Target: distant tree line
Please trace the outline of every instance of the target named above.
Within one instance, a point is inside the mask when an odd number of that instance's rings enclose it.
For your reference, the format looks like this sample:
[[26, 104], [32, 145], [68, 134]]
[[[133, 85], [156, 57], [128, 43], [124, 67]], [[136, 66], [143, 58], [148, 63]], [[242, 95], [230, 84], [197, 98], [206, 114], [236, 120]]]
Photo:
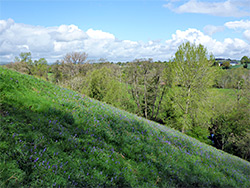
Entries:
[[241, 62], [244, 67], [232, 69], [226, 69], [217, 65], [215, 59], [212, 54], [208, 54], [207, 49], [202, 45], [196, 45], [188, 42], [179, 46], [173, 59], [169, 61], [153, 61], [153, 59], [137, 59], [131, 62], [121, 63], [123, 62], [111, 63], [101, 58], [97, 63], [87, 61], [87, 54], [83, 52], [74, 52], [66, 54], [63, 59], [51, 65], [43, 58], [32, 62], [31, 53], [21, 53], [14, 62], [5, 66], [26, 74], [33, 75], [84, 94], [90, 97], [112, 105], [119, 108], [176, 129], [201, 141], [214, 146], [220, 149], [241, 157], [250, 161], [250, 71], [246, 67], [250, 62], [247, 56], [242, 57]]

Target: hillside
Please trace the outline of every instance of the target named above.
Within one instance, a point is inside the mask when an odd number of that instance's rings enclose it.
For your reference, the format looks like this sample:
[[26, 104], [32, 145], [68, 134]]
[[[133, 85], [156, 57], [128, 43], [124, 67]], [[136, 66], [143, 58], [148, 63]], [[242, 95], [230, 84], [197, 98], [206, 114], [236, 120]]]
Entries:
[[0, 67], [0, 172], [0, 187], [250, 187], [250, 163], [246, 161], [216, 149], [174, 130], [147, 120], [84, 96], [70, 90], [58, 87], [47, 82]]

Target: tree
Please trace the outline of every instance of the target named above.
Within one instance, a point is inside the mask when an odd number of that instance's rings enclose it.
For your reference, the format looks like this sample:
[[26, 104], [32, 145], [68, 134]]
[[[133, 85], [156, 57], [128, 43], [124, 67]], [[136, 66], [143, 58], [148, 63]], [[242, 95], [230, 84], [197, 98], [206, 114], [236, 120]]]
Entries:
[[229, 69], [231, 65], [230, 62], [231, 61], [225, 61], [224, 63], [223, 61], [222, 68], [225, 69]]
[[106, 95], [108, 87], [109, 84], [112, 79], [111, 74], [111, 70], [106, 67], [102, 67], [104, 68], [94, 70], [89, 72], [86, 77], [86, 83], [84, 84], [85, 86], [82, 91], [85, 94], [92, 98], [102, 101]]
[[210, 59], [207, 58], [208, 54], [206, 48], [201, 44], [197, 46], [188, 42], [180, 45], [171, 64], [171, 68], [174, 73], [175, 77], [174, 81], [177, 86], [180, 86], [174, 88], [173, 97], [174, 102], [177, 104], [176, 108], [179, 108], [183, 114], [182, 119], [183, 117], [182, 123], [183, 122], [181, 131], [184, 132], [192, 127], [198, 119], [198, 117], [200, 112], [198, 108], [206, 102], [207, 93], [207, 89], [212, 85], [213, 81], [214, 69], [212, 66], [214, 59], [212, 55], [210, 55]]
[[[31, 57], [31, 52], [21, 52], [19, 55], [19, 57], [15, 57], [15, 65], [16, 67], [20, 67], [22, 69], [21, 72], [26, 73], [32, 75], [32, 62], [33, 64]], [[19, 71], [21, 70], [18, 70], [19, 68], [17, 70]]]
[[126, 82], [130, 88], [131, 94], [137, 106], [137, 115], [142, 115], [142, 97], [143, 93], [139, 83], [141, 76], [141, 70], [139, 65], [138, 62], [131, 62], [133, 63], [128, 63], [128, 64], [125, 71], [126, 72], [125, 77]]
[[67, 53], [64, 58], [65, 59], [63, 59], [65, 63], [79, 64], [83, 64], [87, 58], [87, 54], [84, 52], [70, 52], [72, 53]]
[[63, 79], [62, 70], [60, 68], [60, 63], [58, 59], [55, 63], [55, 64], [52, 65], [53, 78], [53, 82], [59, 84]]
[[243, 64], [250, 63], [250, 60], [247, 56], [243, 56], [241, 59], [241, 64]]
[[242, 103], [240, 104], [230, 104], [230, 108], [229, 108], [224, 112], [218, 115], [217, 117], [213, 118], [211, 130], [214, 135], [214, 146], [217, 148], [227, 152], [241, 157], [247, 160], [250, 160], [250, 149], [249, 145], [250, 141], [249, 140], [250, 136], [249, 117], [250, 113], [249, 109], [249, 105]]
[[153, 62], [153, 59], [136, 59], [135, 61], [130, 63], [124, 68], [126, 73], [125, 81], [129, 86], [131, 95], [132, 95], [134, 100], [137, 105], [137, 114], [143, 116], [148, 119], [157, 120], [157, 116], [158, 116], [162, 100], [165, 90], [163, 89], [165, 86], [163, 79], [163, 71], [165, 67], [164, 63]]
[[21, 62], [25, 62], [28, 63], [32, 61], [31, 58], [31, 52], [24, 52], [20, 53], [19, 57], [20, 55], [20, 60]]
[[35, 60], [33, 64], [32, 62], [32, 71], [31, 69], [32, 75], [36, 75], [37, 76], [46, 78], [47, 81], [48, 79], [48, 64], [46, 59], [44, 58], [40, 58], [39, 60]]

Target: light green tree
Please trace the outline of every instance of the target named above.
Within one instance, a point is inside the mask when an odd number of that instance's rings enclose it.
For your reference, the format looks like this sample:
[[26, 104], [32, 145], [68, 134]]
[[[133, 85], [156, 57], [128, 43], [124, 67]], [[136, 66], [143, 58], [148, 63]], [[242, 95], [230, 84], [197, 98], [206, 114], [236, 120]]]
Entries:
[[[20, 55], [20, 61], [22, 62], [26, 62], [27, 63], [32, 62], [31, 57], [31, 52], [24, 52], [20, 53], [19, 57]], [[17, 57], [16, 59], [18, 59]]]
[[[191, 129], [194, 124], [201, 119], [203, 119], [207, 115], [205, 108], [206, 98], [208, 93], [207, 90], [213, 84], [214, 68], [212, 66], [214, 59], [211, 54], [209, 59], [207, 49], [202, 45], [197, 45], [189, 43], [191, 42], [186, 42], [179, 46], [174, 58], [171, 63], [171, 69], [173, 72], [174, 78], [174, 82], [177, 87], [174, 88], [173, 99], [176, 105], [176, 108], [182, 110], [182, 127], [181, 131], [184, 133], [186, 130]], [[206, 124], [206, 122], [204, 121], [201, 123]]]
[[127, 110], [128, 111], [134, 113], [136, 109], [136, 105], [128, 91], [126, 84], [119, 81], [119, 77], [114, 76], [114, 68], [113, 70], [111, 66], [109, 69], [106, 65], [102, 67], [94, 70], [90, 70], [87, 74], [84, 80], [81, 81], [82, 85], [84, 85], [81, 92], [91, 97], [101, 101], [105, 102], [121, 109]]
[[104, 68], [93, 70], [95, 71], [91, 71], [87, 74], [85, 87], [83, 88], [82, 92], [88, 95], [88, 96], [96, 99], [102, 101], [105, 96], [107, 92], [107, 86], [109, 83], [111, 79], [111, 72], [109, 68], [103, 67]]

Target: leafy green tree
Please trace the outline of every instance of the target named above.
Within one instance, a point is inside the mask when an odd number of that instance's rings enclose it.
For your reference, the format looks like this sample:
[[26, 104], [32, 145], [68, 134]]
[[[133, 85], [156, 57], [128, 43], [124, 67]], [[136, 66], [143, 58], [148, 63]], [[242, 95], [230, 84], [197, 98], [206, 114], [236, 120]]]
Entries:
[[20, 55], [20, 61], [22, 62], [31, 63], [32, 61], [31, 56], [31, 52], [24, 52], [20, 53], [19, 57]]
[[217, 66], [219, 66], [219, 62], [218, 61], [214, 61], [213, 66], [219, 67]]
[[206, 104], [207, 89], [212, 86], [213, 82], [214, 72], [212, 65], [214, 61], [213, 55], [210, 55], [210, 59], [208, 59], [208, 53], [206, 49], [203, 45], [195, 45], [188, 42], [179, 46], [179, 47], [171, 64], [171, 68], [175, 76], [174, 81], [178, 87], [174, 87], [173, 98], [174, 102], [178, 105], [175, 107], [182, 111], [183, 122], [181, 130], [183, 133], [187, 130], [191, 128], [193, 124], [197, 121], [199, 113], [200, 106]]
[[39, 60], [35, 60], [34, 63], [30, 64], [32, 65], [31, 71], [33, 76], [34, 75], [35, 75], [39, 77], [44, 78], [47, 80], [48, 80], [48, 64], [46, 59], [44, 58], [40, 58]]
[[62, 71], [60, 69], [60, 64], [59, 60], [57, 61], [52, 65], [51, 64], [52, 69], [51, 67], [53, 73], [53, 77], [52, 81], [55, 83], [57, 83], [61, 82], [63, 78], [62, 73]]
[[96, 69], [92, 70], [89, 71], [86, 76], [80, 83], [82, 83], [83, 87], [82, 88], [82, 93], [83, 93], [91, 97], [101, 101], [105, 102], [121, 109], [126, 110], [132, 113], [136, 113], [136, 105], [134, 101], [133, 102], [132, 97], [129, 93], [125, 83], [120, 82], [119, 77], [115, 76], [114, 72], [115, 72], [113, 69], [115, 65], [110, 67], [106, 67], [110, 65], [107, 64], [106, 66], [102, 66]]
[[226, 113], [222, 113], [218, 116], [212, 121], [212, 127], [211, 129], [215, 136], [214, 143], [215, 147], [224, 151], [228, 152], [232, 154], [237, 155], [248, 160], [250, 160], [249, 138], [250, 127], [249, 126], [249, 105], [241, 104], [239, 105], [231, 105], [231, 108], [226, 111]]
[[225, 69], [229, 69], [231, 66], [230, 61], [225, 61], [224, 63], [223, 61], [222, 68]]
[[127, 64], [127, 68], [125, 70], [126, 74], [125, 75], [125, 80], [127, 84], [130, 89], [131, 94], [137, 106], [137, 115], [143, 115], [142, 110], [142, 101], [143, 91], [141, 86], [140, 85], [141, 75], [141, 71], [140, 66], [138, 62], [132, 62]]
[[156, 74], [155, 79], [153, 79], [154, 85], [153, 91], [154, 95], [154, 99], [152, 105], [151, 103], [152, 109], [151, 119], [158, 122], [162, 123], [166, 123], [166, 119], [170, 119], [173, 120], [176, 114], [172, 114], [173, 110], [171, 102], [172, 102], [172, 98], [170, 94], [169, 94], [173, 85], [173, 77], [174, 79], [173, 71], [171, 71], [171, 67], [169, 62], [165, 62], [161, 63], [158, 63], [158, 66]]
[[119, 80], [112, 78], [107, 84], [107, 92], [104, 98], [103, 97], [103, 101], [116, 107], [127, 111], [132, 113], [136, 113], [136, 104], [132, 97], [129, 93], [125, 83], [122, 83], [118, 81]]
[[243, 56], [240, 61], [241, 61], [241, 65], [242, 64], [250, 63], [250, 59], [246, 56]]
[[234, 88], [231, 97], [225, 95], [220, 96], [220, 98], [228, 98], [222, 101], [218, 99], [215, 100], [213, 117], [211, 119], [211, 126], [210, 130], [213, 135], [214, 133], [214, 146], [217, 148], [238, 156], [250, 161], [249, 133], [250, 133], [249, 119], [250, 115], [250, 76], [249, 71], [241, 68], [236, 69], [231, 69], [230, 72], [226, 71], [231, 75], [231, 88]]
[[104, 67], [100, 69], [97, 69], [88, 73], [87, 76], [85, 84], [85, 86], [83, 89], [83, 93], [84, 93], [89, 96], [98, 100], [102, 101], [105, 96], [107, 92], [107, 86], [112, 78], [111, 77], [111, 70], [105, 67]]
[[249, 148], [250, 144], [250, 130], [249, 128], [242, 134], [244, 135], [236, 138], [235, 145], [238, 151], [234, 152], [237, 155], [241, 157], [246, 160], [250, 161], [250, 146]]

